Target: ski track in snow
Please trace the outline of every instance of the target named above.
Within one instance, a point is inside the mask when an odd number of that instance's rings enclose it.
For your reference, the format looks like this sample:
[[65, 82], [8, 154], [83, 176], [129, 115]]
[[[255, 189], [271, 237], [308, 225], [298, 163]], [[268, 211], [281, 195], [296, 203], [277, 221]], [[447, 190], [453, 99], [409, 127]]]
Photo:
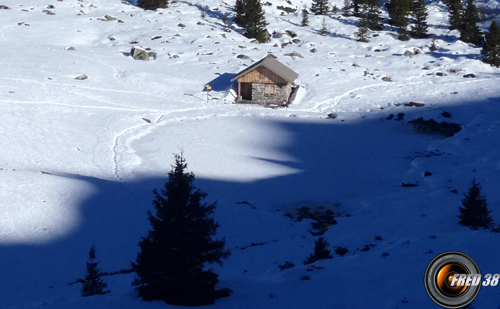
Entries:
[[70, 87], [84, 89], [102, 91], [120, 93], [126, 93], [131, 94], [152, 96], [164, 99], [169, 99], [170, 101], [185, 102], [185, 100], [171, 96], [147, 92], [126, 90], [121, 90], [105, 88], [94, 87], [69, 84], [54, 82], [44, 82], [36, 80], [32, 80], [19, 78], [10, 78], [0, 77], [0, 79], [5, 80], [15, 81], [28, 83], [37, 84], [45, 86], [53, 86]]
[[[176, 110], [162, 113], [158, 118], [151, 123], [143, 123], [136, 125], [130, 127], [123, 130], [114, 136], [111, 148], [112, 155], [111, 159], [112, 165], [112, 171], [113, 177], [117, 179], [121, 182], [123, 182], [123, 178], [119, 174], [119, 162], [118, 158], [119, 154], [118, 147], [122, 146], [126, 147], [126, 142], [121, 143], [120, 141], [124, 136], [133, 131], [140, 128], [147, 128], [144, 130], [152, 130], [153, 127], [161, 123], [173, 122], [181, 120], [188, 119], [186, 117], [182, 117], [170, 118], [166, 120], [162, 121], [165, 116], [175, 113], [186, 113], [190, 112], [194, 110], [201, 110], [204, 108], [191, 108], [187, 109], [181, 110]], [[197, 117], [191, 117], [194, 119]], [[124, 151], [131, 150], [128, 149]]]

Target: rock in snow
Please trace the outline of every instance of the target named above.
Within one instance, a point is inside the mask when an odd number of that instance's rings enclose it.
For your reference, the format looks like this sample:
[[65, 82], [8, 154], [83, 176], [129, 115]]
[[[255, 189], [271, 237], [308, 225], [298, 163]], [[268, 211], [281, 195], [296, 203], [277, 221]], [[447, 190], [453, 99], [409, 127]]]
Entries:
[[136, 60], [145, 60], [145, 61], [149, 60], [150, 57], [156, 58], [156, 53], [154, 52], [148, 51], [142, 48], [138, 47], [133, 47], [130, 53], [131, 56]]

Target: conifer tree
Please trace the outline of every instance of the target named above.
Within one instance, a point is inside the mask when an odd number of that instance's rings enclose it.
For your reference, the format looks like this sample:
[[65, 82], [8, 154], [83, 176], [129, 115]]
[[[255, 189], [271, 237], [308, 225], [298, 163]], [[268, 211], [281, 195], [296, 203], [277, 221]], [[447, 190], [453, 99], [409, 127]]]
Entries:
[[342, 11], [342, 15], [346, 17], [350, 16], [350, 11], [353, 5], [351, 1], [352, 0], [344, 0], [344, 1], [343, 5], [341, 9]]
[[412, 33], [415, 38], [423, 38], [427, 37], [427, 33], [428, 27], [427, 21], [428, 13], [426, 5], [425, 0], [413, 0], [412, 9], [412, 15], [414, 23], [411, 28], [412, 29]]
[[301, 26], [304, 27], [309, 25], [309, 21], [308, 17], [309, 13], [308, 13], [306, 5], [304, 4], [301, 14], [302, 15]]
[[479, 18], [478, 12], [473, 0], [467, 0], [467, 6], [464, 12], [463, 17], [463, 25], [461, 29], [461, 35], [460, 39], [465, 42], [474, 44], [478, 46], [482, 44], [483, 40], [480, 29], [477, 25]]
[[370, 37], [369, 34], [369, 30], [368, 11], [368, 7], [367, 5], [363, 5], [362, 10], [360, 15], [361, 19], [358, 23], [358, 29], [354, 34], [358, 41], [363, 42], [369, 42]]
[[479, 228], [483, 228], [487, 229], [492, 227], [492, 219], [489, 214], [492, 211], [488, 209], [487, 205], [487, 201], [484, 195], [481, 194], [481, 188], [474, 178], [471, 186], [466, 194], [464, 194], [464, 198], [462, 200], [462, 206], [459, 206], [459, 211], [460, 213], [458, 217], [460, 220], [459, 222], [461, 225], [468, 226], [472, 229], [475, 230]]
[[446, 0], [446, 6], [447, 4], [449, 10], [449, 14], [450, 30], [455, 30], [455, 29], [460, 31], [462, 30], [463, 22], [464, 8], [462, 2], [462, 0]]
[[483, 60], [485, 63], [489, 63], [493, 66], [500, 67], [500, 26], [494, 21], [490, 24], [489, 31], [485, 35], [485, 40], [484, 45], [482, 50]]
[[169, 3], [169, 1], [167, 0], [139, 0], [138, 2], [138, 6], [146, 10], [155, 10], [159, 8], [167, 8]]
[[399, 32], [404, 32], [408, 24], [408, 15], [411, 9], [411, 0], [390, 0], [386, 2], [387, 10], [390, 18], [389, 23], [401, 29]]
[[383, 29], [383, 24], [382, 19], [380, 15], [381, 14], [380, 7], [380, 1], [378, 0], [370, 0], [368, 8], [368, 12], [366, 14], [367, 23], [367, 27], [372, 30], [378, 31]]
[[86, 297], [101, 294], [105, 294], [110, 292], [106, 290], [107, 284], [102, 281], [101, 276], [100, 270], [98, 268], [98, 262], [95, 261], [96, 256], [95, 253], [95, 247], [91, 246], [89, 253], [89, 259], [90, 261], [86, 263], [86, 273], [85, 278], [82, 283], [83, 283], [82, 292], [82, 296]]
[[368, 5], [370, 2], [370, 0], [352, 0], [353, 7], [354, 11], [354, 16], [360, 17], [360, 7], [361, 9], [364, 5]]
[[146, 237], [143, 237], [139, 245], [141, 249], [133, 266], [137, 275], [138, 293], [145, 300], [161, 300], [173, 305], [196, 306], [212, 304], [216, 298], [228, 296], [230, 291], [226, 289], [217, 290], [218, 276], [213, 270], [204, 268], [209, 264], [217, 263], [222, 265], [222, 260], [227, 258], [231, 252], [224, 249], [225, 243], [224, 239], [213, 239], [219, 226], [211, 216], [217, 203], [207, 204], [203, 202], [207, 195], [193, 186], [195, 174], [186, 172], [187, 166], [185, 159], [182, 155], [175, 155], [175, 163], [168, 175], [169, 179], [160, 193], [154, 190], [155, 198], [153, 202], [157, 214], [148, 213], [152, 228]]
[[270, 35], [266, 28], [268, 24], [265, 19], [265, 13], [259, 0], [246, 0], [245, 9], [245, 23], [244, 28], [245, 30], [244, 35], [248, 38], [253, 38], [257, 39], [260, 43], [267, 42], [269, 39]]
[[323, 15], [329, 12], [329, 7], [328, 0], [312, 0], [311, 11], [312, 12], [316, 15]]
[[246, 23], [245, 19], [246, 11], [246, 0], [236, 0], [234, 8], [234, 11], [236, 15], [234, 19], [234, 23], [241, 27], [244, 27]]
[[333, 257], [332, 256], [329, 249], [328, 248], [329, 244], [323, 237], [319, 237], [319, 238], [315, 243], [314, 254], [312, 254], [304, 261], [304, 265], [310, 264], [315, 262], [316, 261], [324, 259], [330, 259]]

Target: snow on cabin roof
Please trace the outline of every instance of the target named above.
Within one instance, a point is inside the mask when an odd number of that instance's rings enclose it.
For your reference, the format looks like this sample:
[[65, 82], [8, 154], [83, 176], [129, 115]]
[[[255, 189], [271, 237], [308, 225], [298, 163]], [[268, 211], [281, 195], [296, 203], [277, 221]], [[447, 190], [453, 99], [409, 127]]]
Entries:
[[288, 82], [293, 84], [298, 75], [299, 74], [292, 70], [277, 60], [275, 55], [269, 54], [264, 58], [255, 63], [237, 74], [231, 81], [232, 82], [261, 66], [263, 66], [269, 69]]

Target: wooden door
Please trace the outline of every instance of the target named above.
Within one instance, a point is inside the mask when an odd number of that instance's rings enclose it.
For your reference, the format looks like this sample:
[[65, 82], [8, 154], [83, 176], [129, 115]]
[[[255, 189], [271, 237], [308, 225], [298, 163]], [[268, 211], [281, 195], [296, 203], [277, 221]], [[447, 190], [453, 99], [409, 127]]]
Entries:
[[252, 100], [252, 84], [250, 83], [241, 83], [241, 96], [243, 100]]

